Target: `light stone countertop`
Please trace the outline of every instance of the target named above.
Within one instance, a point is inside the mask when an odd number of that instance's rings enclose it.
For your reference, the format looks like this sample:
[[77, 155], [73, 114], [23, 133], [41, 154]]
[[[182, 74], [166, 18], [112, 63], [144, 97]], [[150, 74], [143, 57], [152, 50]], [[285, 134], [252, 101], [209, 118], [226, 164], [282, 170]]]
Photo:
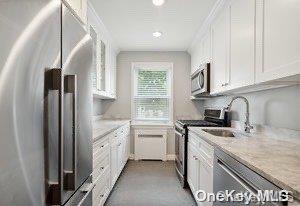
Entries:
[[98, 140], [104, 136], [115, 130], [124, 125], [131, 122], [130, 121], [129, 119], [102, 119], [100, 120], [94, 120], [93, 125], [93, 140], [94, 142]]
[[[300, 200], [300, 138], [298, 130], [296, 134], [288, 134], [287, 132], [283, 132], [281, 138], [278, 133], [274, 136], [269, 134], [257, 132], [253, 133], [248, 137], [243, 137], [237, 138], [231, 137], [227, 138], [215, 136], [205, 132], [201, 129], [221, 129], [219, 128], [205, 128], [189, 127], [189, 130], [193, 132], [212, 145], [219, 148], [234, 158], [282, 189], [288, 190], [292, 192], [294, 197]], [[236, 129], [230, 128], [226, 128], [233, 131]]]

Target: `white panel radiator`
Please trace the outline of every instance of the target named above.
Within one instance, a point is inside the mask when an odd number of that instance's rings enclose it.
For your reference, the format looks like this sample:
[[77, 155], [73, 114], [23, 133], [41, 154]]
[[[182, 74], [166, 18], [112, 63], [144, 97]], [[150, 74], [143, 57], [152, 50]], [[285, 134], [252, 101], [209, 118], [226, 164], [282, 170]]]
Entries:
[[146, 130], [144, 129], [136, 129], [135, 132], [135, 160], [140, 160], [144, 159], [151, 160], [161, 160], [166, 161], [166, 152], [167, 134], [167, 130], [157, 129]]

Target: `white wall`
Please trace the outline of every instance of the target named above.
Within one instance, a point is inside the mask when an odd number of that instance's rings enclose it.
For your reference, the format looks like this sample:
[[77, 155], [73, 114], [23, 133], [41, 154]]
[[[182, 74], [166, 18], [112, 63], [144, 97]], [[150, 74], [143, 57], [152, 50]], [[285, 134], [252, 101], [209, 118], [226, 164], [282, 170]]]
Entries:
[[[174, 66], [173, 70], [174, 96], [174, 120], [181, 118], [196, 119], [201, 118], [200, 109], [201, 105], [190, 100], [190, 55], [186, 52], [120, 52], [117, 58], [117, 100], [109, 103], [109, 106], [104, 114], [104, 118], [126, 118], [130, 119], [131, 115], [131, 62], [173, 62]], [[173, 130], [168, 137], [168, 145], [167, 154], [174, 154], [174, 146], [175, 148]], [[133, 152], [133, 143], [130, 151]]]
[[[300, 113], [300, 85], [296, 85], [298, 86], [287, 87], [244, 94], [241, 95], [244, 96], [249, 100], [250, 106], [250, 119], [251, 123], [256, 124], [265, 125], [273, 127], [285, 128], [290, 129], [296, 130], [300, 130], [300, 125], [299, 121]], [[232, 107], [232, 115], [234, 120], [244, 121], [245, 117], [245, 106], [242, 100], [236, 100]], [[226, 96], [224, 97], [220, 97], [204, 101], [204, 106], [227, 106], [233, 96]], [[203, 103], [199, 103], [199, 105], [203, 106]]]
[[94, 98], [93, 101], [93, 114], [94, 116], [103, 115], [110, 105], [110, 102], [113, 100], [104, 100], [96, 98]]

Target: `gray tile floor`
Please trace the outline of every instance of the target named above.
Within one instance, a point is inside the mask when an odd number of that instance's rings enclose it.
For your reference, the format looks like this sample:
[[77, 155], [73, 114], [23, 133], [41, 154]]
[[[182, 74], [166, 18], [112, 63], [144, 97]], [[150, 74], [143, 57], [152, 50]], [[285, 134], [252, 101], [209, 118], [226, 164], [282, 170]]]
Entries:
[[190, 191], [181, 187], [176, 175], [174, 162], [170, 161], [169, 162], [153, 161], [129, 161], [125, 167], [105, 205], [108, 206], [195, 206], [196, 204]]

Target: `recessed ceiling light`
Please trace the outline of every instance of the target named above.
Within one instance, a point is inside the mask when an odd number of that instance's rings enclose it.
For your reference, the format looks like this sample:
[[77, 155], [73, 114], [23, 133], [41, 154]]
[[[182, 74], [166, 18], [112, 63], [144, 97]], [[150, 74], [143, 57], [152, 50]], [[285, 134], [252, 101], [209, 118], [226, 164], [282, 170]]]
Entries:
[[156, 6], [160, 6], [164, 4], [165, 2], [165, 0], [152, 0], [153, 4]]
[[153, 33], [153, 36], [156, 38], [161, 37], [162, 33], [163, 32], [157, 31]]

